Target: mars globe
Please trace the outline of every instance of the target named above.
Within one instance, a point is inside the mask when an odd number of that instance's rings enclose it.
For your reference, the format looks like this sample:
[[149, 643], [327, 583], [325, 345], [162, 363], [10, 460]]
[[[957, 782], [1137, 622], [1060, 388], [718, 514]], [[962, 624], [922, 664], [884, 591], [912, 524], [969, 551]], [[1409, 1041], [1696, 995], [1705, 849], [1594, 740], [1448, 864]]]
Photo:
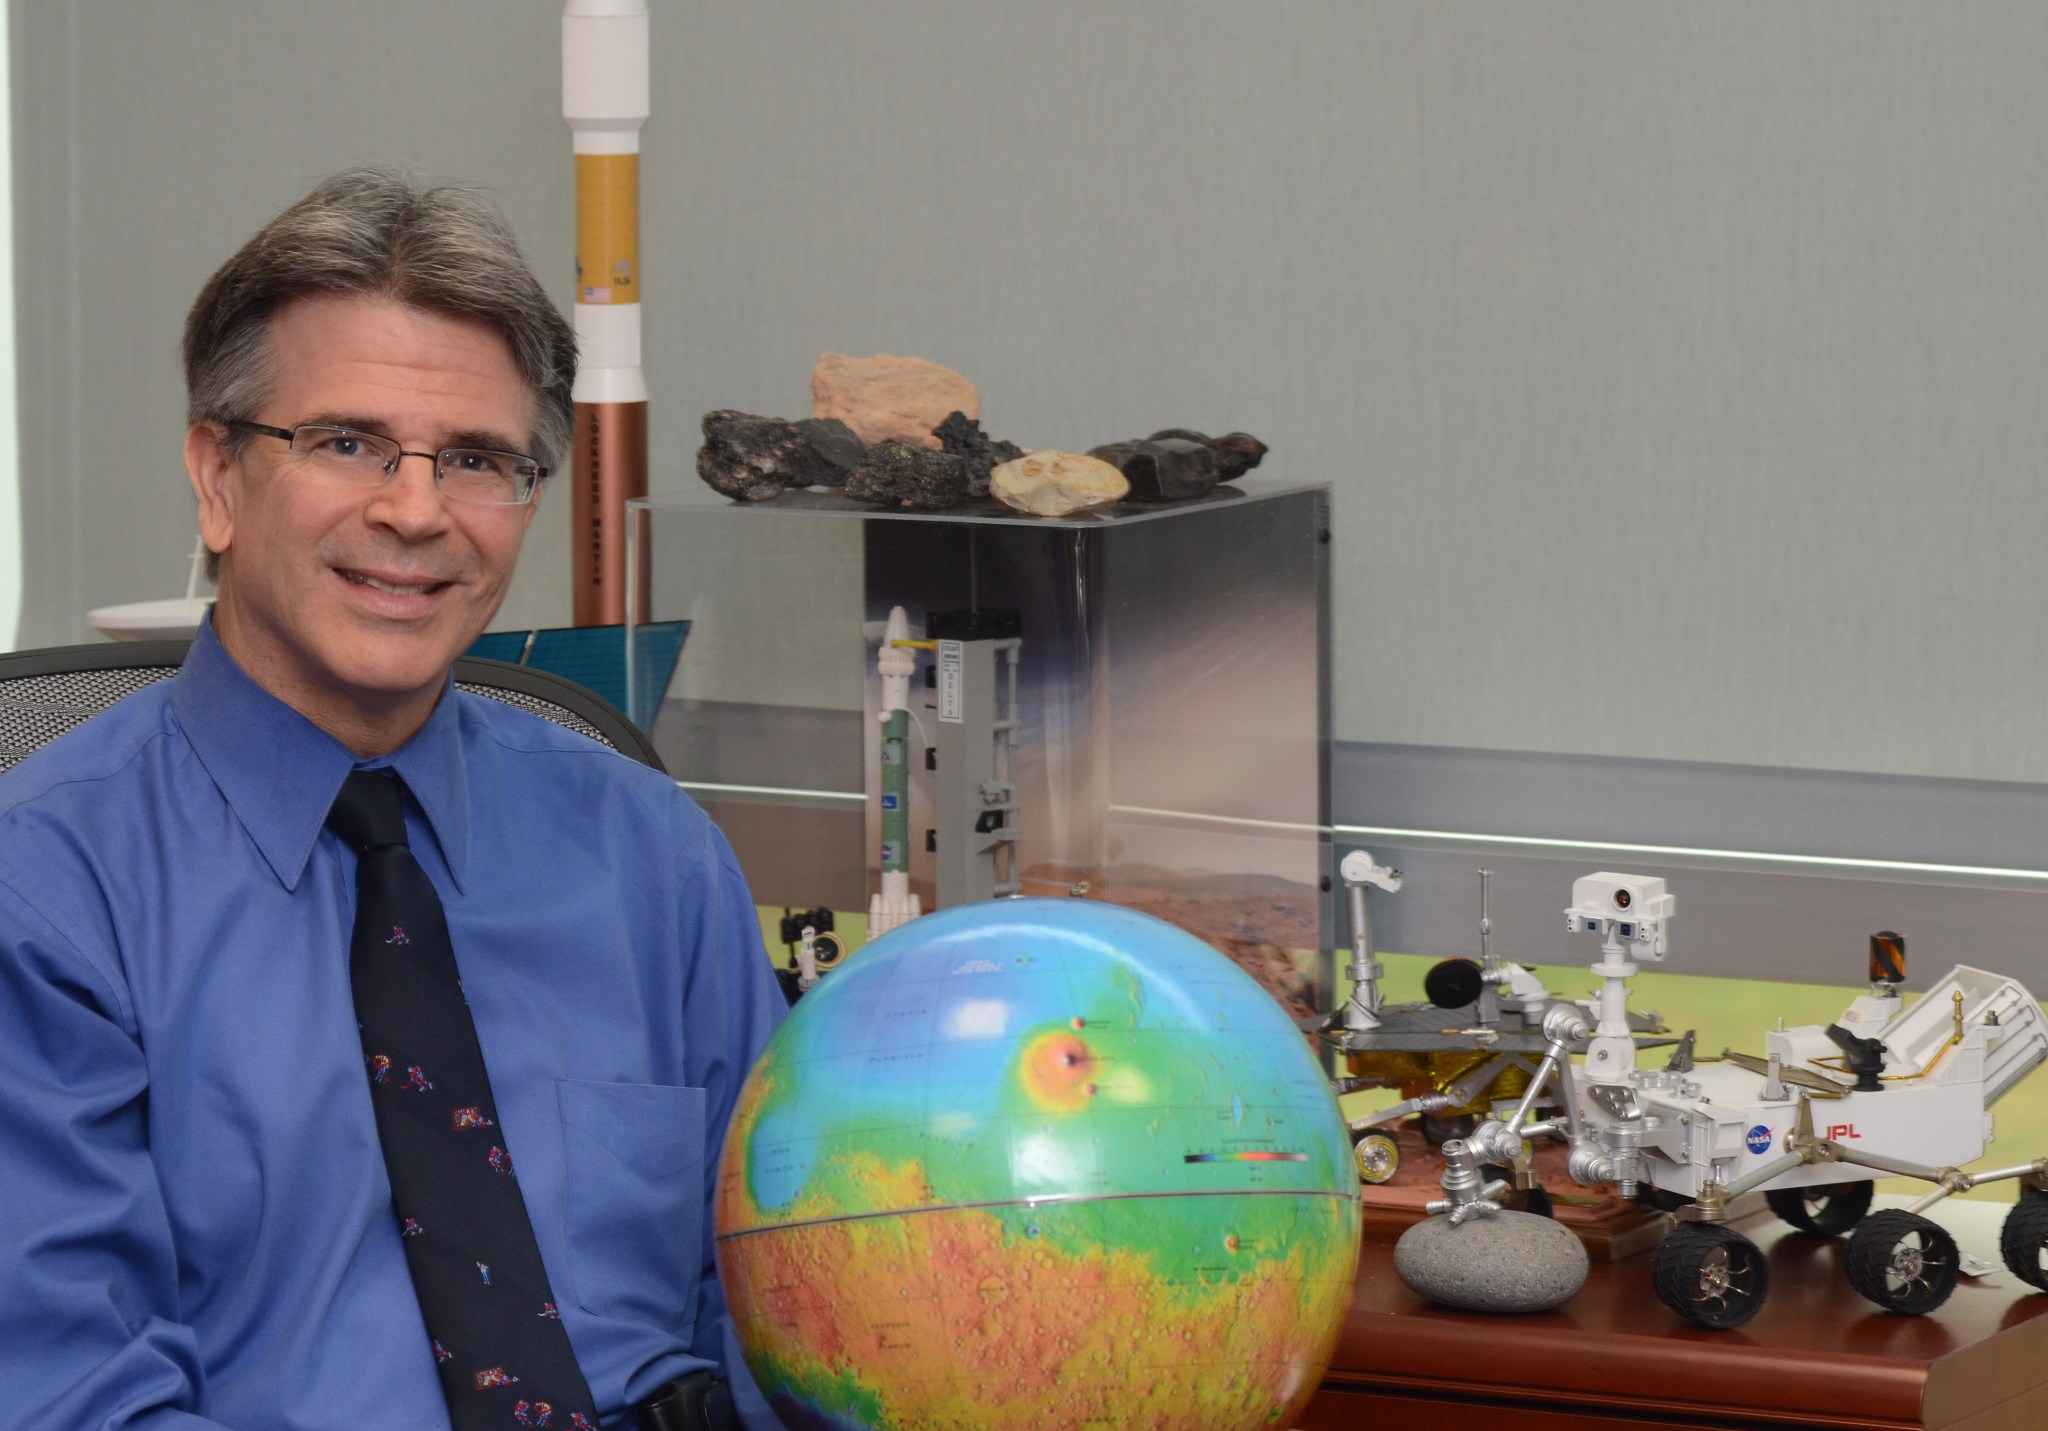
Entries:
[[1315, 1390], [1348, 1304], [1358, 1245], [1358, 1189], [1345, 1128], [1322, 1073], [1291, 1020], [1251, 978], [1195, 938], [1143, 913], [1072, 899], [996, 901], [926, 916], [873, 943], [799, 1003], [745, 1084], [727, 1136], [715, 1212], [720, 1273], [749, 1366], [790, 1431], [919, 1431], [923, 1428], [1174, 1428], [1179, 1431], [1285, 1428]]

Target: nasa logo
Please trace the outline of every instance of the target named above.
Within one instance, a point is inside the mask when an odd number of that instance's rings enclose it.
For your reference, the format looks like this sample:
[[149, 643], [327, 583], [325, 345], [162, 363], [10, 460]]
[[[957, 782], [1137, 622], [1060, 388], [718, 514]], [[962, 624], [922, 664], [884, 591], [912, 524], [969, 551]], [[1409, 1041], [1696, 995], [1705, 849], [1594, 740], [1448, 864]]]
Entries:
[[1760, 1155], [1769, 1151], [1773, 1141], [1771, 1129], [1765, 1125], [1756, 1125], [1749, 1130], [1746, 1136], [1746, 1145], [1750, 1152]]

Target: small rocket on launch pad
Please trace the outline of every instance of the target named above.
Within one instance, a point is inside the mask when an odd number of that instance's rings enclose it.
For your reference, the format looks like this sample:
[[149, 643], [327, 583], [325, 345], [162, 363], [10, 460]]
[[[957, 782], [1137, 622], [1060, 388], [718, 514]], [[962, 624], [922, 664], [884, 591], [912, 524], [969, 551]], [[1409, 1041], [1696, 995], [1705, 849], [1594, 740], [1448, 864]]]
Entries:
[[904, 607], [896, 606], [890, 612], [877, 657], [877, 672], [881, 683], [880, 722], [881, 889], [870, 897], [869, 936], [874, 939], [921, 915], [920, 897], [909, 889], [909, 685], [916, 668]]
[[[627, 619], [627, 499], [646, 495], [648, 467], [647, 388], [641, 364], [641, 279], [639, 247], [639, 131], [649, 112], [648, 8], [645, 0], [566, 0], [562, 22], [564, 116], [572, 129], [577, 191], [577, 290], [574, 319], [581, 359], [573, 391], [575, 410], [571, 491], [573, 618], [576, 625], [620, 624]], [[646, 567], [640, 562], [634, 617], [644, 619]]]

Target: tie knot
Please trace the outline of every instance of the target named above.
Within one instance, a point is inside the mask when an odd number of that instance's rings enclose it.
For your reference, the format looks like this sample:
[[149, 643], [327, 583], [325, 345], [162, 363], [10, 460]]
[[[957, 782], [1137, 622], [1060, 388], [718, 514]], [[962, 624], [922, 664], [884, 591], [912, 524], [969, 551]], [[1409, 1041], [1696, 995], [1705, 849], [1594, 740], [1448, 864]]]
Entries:
[[404, 846], [408, 844], [403, 815], [404, 784], [391, 772], [353, 770], [346, 778], [324, 822], [342, 839], [359, 851], [390, 845]]

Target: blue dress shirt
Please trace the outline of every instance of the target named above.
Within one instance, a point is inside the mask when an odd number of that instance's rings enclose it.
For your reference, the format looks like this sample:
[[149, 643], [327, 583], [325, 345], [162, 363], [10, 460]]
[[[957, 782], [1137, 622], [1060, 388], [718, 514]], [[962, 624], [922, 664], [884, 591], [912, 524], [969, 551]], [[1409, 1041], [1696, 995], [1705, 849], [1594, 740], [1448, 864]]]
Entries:
[[745, 883], [722, 836], [668, 778], [541, 719], [450, 689], [419, 733], [388, 758], [363, 762], [251, 681], [204, 629], [180, 675], [137, 694], [0, 778], [0, 1423], [34, 1429], [235, 1427], [250, 1431], [447, 1427], [446, 1411], [390, 1202], [348, 982], [355, 858], [322, 823], [350, 769], [392, 765], [417, 799], [406, 810], [411, 846], [442, 897], [505, 1132], [557, 1304], [607, 1428], [628, 1424], [625, 1409], [666, 1380], [709, 1365], [730, 1376], [750, 1426], [775, 1426], [738, 1359], [713, 1265], [710, 1208], [716, 1159], [737, 1089], [783, 1010]]

